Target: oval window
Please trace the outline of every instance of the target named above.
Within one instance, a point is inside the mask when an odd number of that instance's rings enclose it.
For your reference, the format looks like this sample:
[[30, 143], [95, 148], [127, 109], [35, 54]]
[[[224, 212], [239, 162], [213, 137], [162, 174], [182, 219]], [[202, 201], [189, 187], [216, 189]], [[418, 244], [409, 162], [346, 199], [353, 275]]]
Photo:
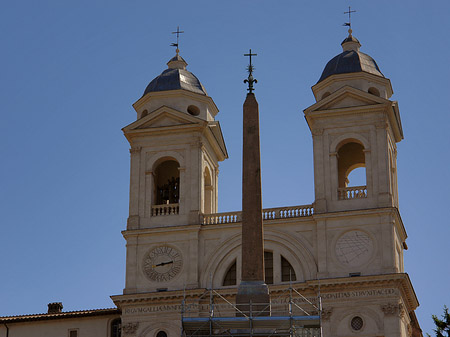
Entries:
[[200, 114], [200, 110], [197, 106], [193, 105], [189, 105], [187, 109], [188, 113], [194, 116], [196, 116]]

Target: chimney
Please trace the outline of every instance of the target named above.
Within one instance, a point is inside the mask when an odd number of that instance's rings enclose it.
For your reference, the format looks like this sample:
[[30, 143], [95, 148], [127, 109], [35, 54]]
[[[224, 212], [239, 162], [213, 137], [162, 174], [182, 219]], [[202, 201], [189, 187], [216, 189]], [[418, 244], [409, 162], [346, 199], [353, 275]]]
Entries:
[[54, 314], [61, 313], [63, 308], [62, 302], [53, 302], [48, 304], [48, 314]]

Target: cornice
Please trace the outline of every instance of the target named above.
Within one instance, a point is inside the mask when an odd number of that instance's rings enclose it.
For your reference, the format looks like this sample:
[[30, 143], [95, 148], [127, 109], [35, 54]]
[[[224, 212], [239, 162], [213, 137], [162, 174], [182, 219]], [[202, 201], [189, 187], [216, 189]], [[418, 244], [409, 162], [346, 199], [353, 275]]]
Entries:
[[[399, 273], [395, 274], [388, 274], [354, 277], [334, 278], [315, 280], [311, 280], [304, 282], [291, 283], [292, 288], [304, 296], [315, 297], [320, 293], [324, 295], [331, 292], [340, 292], [370, 289], [383, 289], [390, 287], [398, 289], [407, 306], [407, 311], [410, 312], [417, 308], [418, 302], [413, 288], [408, 275], [404, 273]], [[197, 299], [209, 297], [209, 290], [205, 288], [190, 289], [160, 292], [155, 292], [110, 296], [115, 304], [119, 307], [126, 305], [154, 305], [160, 302], [180, 302], [184, 299]], [[272, 300], [277, 298], [284, 293], [288, 292], [290, 284], [284, 283], [285, 284], [271, 285], [269, 287]], [[237, 292], [237, 287], [227, 287], [213, 290], [225, 298], [234, 297]]]
[[311, 87], [314, 96], [316, 92], [321, 90], [332, 84], [334, 82], [341, 82], [349, 80], [370, 79], [370, 81], [384, 85], [388, 87], [388, 95], [389, 97], [393, 95], [393, 91], [391, 83], [388, 78], [382, 77], [365, 72], [360, 72], [356, 73], [352, 73], [336, 74], [330, 76], [324, 80], [316, 84]]
[[132, 229], [122, 230], [122, 234], [125, 238], [129, 237], [138, 236], [152, 235], [157, 234], [167, 234], [169, 229], [171, 234], [175, 232], [186, 232], [199, 231], [202, 226], [199, 224], [188, 224], [186, 225], [170, 225], [162, 226], [147, 228], [136, 229]]
[[196, 93], [183, 89], [176, 89], [178, 90], [173, 90], [153, 92], [147, 94], [136, 101], [132, 106], [137, 111], [150, 100], [157, 98], [164, 98], [183, 97], [187, 97], [192, 99], [206, 102], [211, 110], [214, 111], [213, 115], [215, 116], [219, 111], [213, 99], [209, 96]]

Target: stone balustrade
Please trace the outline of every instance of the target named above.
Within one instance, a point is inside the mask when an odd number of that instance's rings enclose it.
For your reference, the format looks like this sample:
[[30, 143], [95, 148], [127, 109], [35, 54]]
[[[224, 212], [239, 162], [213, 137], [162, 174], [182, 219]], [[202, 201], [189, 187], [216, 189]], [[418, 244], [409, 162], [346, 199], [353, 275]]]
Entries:
[[[289, 218], [294, 218], [301, 217], [310, 216], [314, 214], [314, 210], [313, 205], [302, 205], [300, 206], [285, 207], [264, 209], [262, 214], [263, 220], [267, 220]], [[241, 210], [236, 212], [226, 212], [222, 213], [206, 214], [202, 215], [201, 223], [205, 225], [216, 224], [224, 224], [242, 222], [242, 214]]]
[[173, 204], [169, 204], [155, 205], [151, 207], [151, 216], [164, 216], [175, 215], [179, 214], [179, 205], [180, 204], [177, 203]]
[[367, 187], [365, 186], [356, 186], [352, 187], [340, 188], [338, 190], [338, 199], [341, 200], [347, 200], [354, 199], [367, 198]]
[[202, 217], [202, 224], [219, 224], [236, 223], [241, 221], [242, 219], [242, 214], [241, 210], [236, 212], [228, 212], [220, 213], [208, 214], [204, 214]]
[[274, 219], [293, 218], [308, 216], [313, 215], [314, 211], [313, 205], [303, 205], [299, 206], [296, 206], [276, 208], [263, 209], [263, 219], [266, 220]]

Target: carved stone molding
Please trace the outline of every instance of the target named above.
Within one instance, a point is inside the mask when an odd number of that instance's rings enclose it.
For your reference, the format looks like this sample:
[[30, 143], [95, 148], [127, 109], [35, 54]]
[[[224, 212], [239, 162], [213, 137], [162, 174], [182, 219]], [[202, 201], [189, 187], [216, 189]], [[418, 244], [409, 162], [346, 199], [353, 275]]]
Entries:
[[408, 323], [407, 327], [407, 331], [408, 337], [412, 337], [413, 333], [413, 329], [410, 323], [409, 325]]
[[332, 314], [333, 308], [331, 307], [323, 309], [322, 308], [321, 316], [322, 320], [326, 321], [329, 320]]
[[134, 335], [136, 332], [139, 326], [139, 323], [137, 322], [130, 322], [123, 325], [122, 326], [122, 331], [124, 334], [125, 335]]
[[377, 123], [376, 121], [375, 127], [378, 129], [386, 129], [388, 127], [388, 123], [387, 123], [384, 121], [378, 121]]
[[319, 136], [323, 135], [324, 129], [322, 128], [315, 128], [311, 130], [312, 135], [315, 136]]
[[134, 146], [136, 147], [131, 147], [129, 150], [131, 154], [133, 154], [140, 153], [141, 149], [141, 147], [139, 146]]
[[403, 317], [405, 314], [405, 310], [402, 304], [394, 303], [387, 303], [389, 304], [382, 305], [381, 308], [383, 312], [386, 316], [397, 316]]

